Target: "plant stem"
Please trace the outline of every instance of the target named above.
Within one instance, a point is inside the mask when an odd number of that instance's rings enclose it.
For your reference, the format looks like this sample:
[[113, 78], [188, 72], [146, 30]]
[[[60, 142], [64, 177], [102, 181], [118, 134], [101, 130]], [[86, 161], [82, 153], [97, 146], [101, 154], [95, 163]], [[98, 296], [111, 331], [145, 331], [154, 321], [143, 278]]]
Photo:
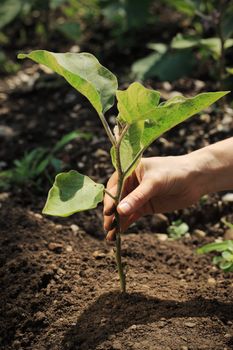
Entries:
[[116, 250], [115, 254], [118, 271], [120, 282], [121, 289], [122, 293], [125, 293], [126, 291], [126, 283], [125, 274], [123, 268], [121, 257], [121, 233], [119, 228], [120, 226], [119, 214], [117, 213], [115, 213], [115, 217], [117, 225], [116, 242]]
[[116, 146], [116, 141], [114, 136], [107, 122], [103, 113], [100, 113], [99, 116], [106, 132], [108, 136], [108, 137], [111, 142], [113, 146]]
[[126, 170], [125, 170], [123, 175], [125, 176], [130, 170], [134, 165], [143, 153], [145, 150], [145, 148], [144, 148], [138, 152], [131, 163], [130, 164]]
[[104, 189], [104, 192], [109, 196], [115, 201], [116, 201], [116, 197], [111, 194], [108, 190]]
[[[116, 227], [116, 252], [115, 254], [118, 271], [120, 282], [121, 290], [124, 294], [126, 291], [126, 281], [121, 258], [121, 235], [120, 218], [118, 213], [116, 209], [115, 211]], [[115, 202], [115, 206], [116, 208], [120, 201], [123, 187], [124, 179], [124, 174], [122, 168], [120, 156], [120, 147], [123, 137], [127, 131], [127, 128], [126, 128], [122, 130], [122, 131], [115, 147], [116, 157], [116, 166], [118, 174], [117, 191]]]
[[219, 16], [217, 26], [217, 33], [219, 37], [220, 41], [220, 49], [219, 68], [219, 87], [222, 91], [224, 89], [223, 85], [225, 74], [225, 40], [223, 35], [222, 24], [223, 17], [224, 11], [224, 6], [225, 2], [224, 0], [220, 0], [219, 5], [219, 10], [218, 8], [219, 14]]

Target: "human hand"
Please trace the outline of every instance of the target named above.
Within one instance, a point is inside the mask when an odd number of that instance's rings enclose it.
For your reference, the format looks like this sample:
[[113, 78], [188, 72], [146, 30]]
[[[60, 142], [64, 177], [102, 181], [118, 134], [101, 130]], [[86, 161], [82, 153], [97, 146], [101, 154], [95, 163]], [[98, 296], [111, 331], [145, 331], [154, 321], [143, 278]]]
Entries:
[[[133, 173], [125, 181], [123, 189], [121, 201], [117, 207], [117, 210], [120, 216], [121, 232], [123, 232], [134, 222], [143, 216], [155, 213], [165, 213], [184, 208], [196, 202], [205, 192], [203, 181], [203, 170], [197, 156], [192, 157], [192, 153], [184, 156], [160, 157], [142, 158], [139, 164]], [[108, 233], [106, 239], [112, 241], [115, 237], [114, 219], [115, 207], [114, 200], [107, 194], [105, 194], [104, 203], [104, 228]], [[114, 197], [117, 189], [117, 173], [115, 172], [108, 181], [107, 189]]]

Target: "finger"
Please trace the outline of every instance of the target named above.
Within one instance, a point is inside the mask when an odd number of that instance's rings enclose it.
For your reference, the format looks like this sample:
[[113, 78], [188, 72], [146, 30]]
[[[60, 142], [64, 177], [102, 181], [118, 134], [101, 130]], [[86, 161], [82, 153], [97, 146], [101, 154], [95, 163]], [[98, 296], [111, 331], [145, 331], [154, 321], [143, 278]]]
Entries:
[[[139, 219], [142, 215], [140, 212], [137, 212], [128, 217], [121, 217], [124, 218], [124, 222], [121, 222], [121, 232], [125, 232], [130, 225]], [[116, 228], [112, 228], [107, 234], [106, 239], [108, 241], [114, 241], [116, 238]]]
[[[104, 215], [112, 215], [115, 209], [115, 204], [113, 198], [106, 193], [105, 192], [104, 201]], [[118, 176], [116, 172], [114, 172], [110, 178], [107, 184], [106, 189], [112, 196], [115, 196], [117, 191], [117, 184]]]
[[136, 212], [137, 211], [148, 202], [151, 197], [155, 195], [155, 190], [153, 184], [149, 179], [147, 181], [146, 179], [141, 182], [138, 187], [137, 187], [120, 202], [117, 208], [117, 212], [118, 211], [120, 215], [124, 215], [128, 216]]
[[[105, 193], [104, 200], [104, 207], [103, 211], [104, 215], [112, 215], [115, 211], [115, 207], [116, 207], [114, 199], [107, 193]], [[112, 189], [107, 191], [113, 196], [115, 196], [117, 191], [117, 185], [116, 185], [111, 188]]]
[[106, 240], [109, 241], [114, 241], [116, 238], [116, 229], [114, 229], [112, 230], [107, 233]]
[[112, 225], [112, 224], [114, 220], [114, 215], [108, 216], [109, 215], [105, 215], [104, 218], [104, 229], [105, 231], [109, 231], [113, 228]]
[[121, 231], [123, 232], [127, 230], [129, 226], [130, 226], [139, 219], [142, 215], [140, 212], [137, 212], [133, 214], [126, 218], [128, 219], [123, 223], [122, 223], [121, 227]]

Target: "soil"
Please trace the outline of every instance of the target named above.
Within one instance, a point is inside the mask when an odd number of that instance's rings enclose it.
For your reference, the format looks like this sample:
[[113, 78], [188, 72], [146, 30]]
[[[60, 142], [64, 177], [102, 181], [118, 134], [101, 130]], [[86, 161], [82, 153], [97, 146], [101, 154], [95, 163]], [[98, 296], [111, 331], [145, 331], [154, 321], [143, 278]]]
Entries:
[[130, 234], [123, 238], [123, 258], [127, 268], [128, 293], [124, 295], [119, 293], [119, 284], [115, 266], [113, 247], [88, 235], [76, 226], [56, 224], [37, 213], [16, 206], [12, 208], [11, 203], [5, 203], [2, 208], [1, 219], [1, 339], [3, 349], [110, 349], [151, 349], [155, 350], [182, 349], [233, 349], [233, 290], [232, 275], [225, 275], [210, 264], [210, 257], [198, 257], [194, 252], [198, 242], [197, 237], [176, 242], [161, 242], [152, 234]]
[[[1, 280], [0, 299], [0, 347], [5, 350], [49, 349], [54, 350], [137, 350], [222, 350], [233, 349], [233, 286], [232, 273], [225, 274], [211, 264], [211, 256], [197, 256], [195, 248], [224, 234], [224, 225], [219, 221], [223, 217], [232, 222], [232, 203], [223, 202], [221, 194], [210, 196], [193, 207], [161, 217], [145, 218], [130, 228], [129, 233], [123, 237], [123, 259], [127, 272], [127, 295], [119, 293], [119, 283], [114, 258], [113, 245], [105, 243], [101, 215], [101, 207], [92, 212], [81, 213], [65, 219], [47, 218], [40, 214], [50, 184], [45, 177], [38, 187], [31, 183], [20, 186], [14, 186], [0, 194], [0, 276]], [[25, 152], [39, 146], [52, 147], [61, 136], [74, 129], [92, 133], [92, 139], [88, 142], [80, 138], [70, 143], [58, 156], [66, 164], [65, 169], [76, 169], [105, 184], [112, 170], [108, 153], [109, 144], [95, 114], [87, 102], [60, 81], [50, 76], [47, 81], [43, 72], [28, 65], [19, 76], [2, 82], [4, 89], [0, 94], [1, 140], [0, 156], [2, 170], [11, 167], [14, 160], [22, 157]], [[228, 121], [217, 109], [190, 120], [166, 134], [149, 149], [147, 155], [175, 155], [187, 152], [231, 135], [232, 117], [228, 116]], [[189, 224], [190, 234], [178, 241], [162, 241], [157, 233], [165, 233], [170, 221], [180, 218]], [[200, 92], [200, 83], [180, 81], [172, 88], [185, 92]], [[23, 85], [22, 73], [29, 74], [33, 84]], [[163, 96], [169, 93], [165, 85], [157, 84]], [[197, 229], [206, 232], [201, 238], [195, 233]], [[11, 84], [11, 90], [6, 93], [5, 86]], [[109, 113], [110, 125], [114, 119]]]

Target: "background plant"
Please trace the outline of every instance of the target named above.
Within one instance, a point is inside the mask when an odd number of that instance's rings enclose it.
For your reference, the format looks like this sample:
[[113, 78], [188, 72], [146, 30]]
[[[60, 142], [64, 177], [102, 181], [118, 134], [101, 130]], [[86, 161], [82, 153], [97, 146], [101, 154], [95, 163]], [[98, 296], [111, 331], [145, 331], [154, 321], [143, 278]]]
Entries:
[[171, 225], [167, 228], [167, 232], [168, 232], [170, 238], [174, 239], [174, 240], [182, 238], [187, 232], [188, 234], [189, 228], [189, 227], [186, 223], [179, 219], [180, 220], [172, 221]]
[[189, 0], [191, 1], [181, 0], [173, 1], [167, 0], [163, 0], [164, 5], [172, 8], [180, 13], [186, 23], [185, 30], [177, 31], [176, 35], [167, 42], [148, 43], [148, 48], [154, 51], [154, 52], [134, 63], [132, 67], [132, 71], [133, 75], [140, 79], [146, 79], [152, 77], [158, 77], [162, 80], [166, 80], [173, 81], [183, 76], [192, 74], [195, 67], [199, 69], [199, 74], [203, 74], [204, 70], [208, 70], [209, 76], [213, 79], [218, 79], [218, 86], [222, 87], [224, 80], [228, 77], [227, 67], [231, 61], [231, 55], [227, 53], [229, 52], [233, 45], [232, 33], [233, 35], [233, 4], [225, 0], [217, 1], [211, 0], [203, 1]]
[[197, 251], [198, 254], [203, 254], [213, 252], [217, 252], [222, 254], [215, 256], [214, 256], [212, 261], [213, 263], [214, 264], [219, 266], [219, 268], [226, 272], [228, 272], [233, 271], [233, 240], [228, 240], [221, 242], [217, 243], [213, 243], [207, 244], [199, 248]]
[[66, 144], [79, 137], [86, 139], [88, 141], [92, 136], [88, 133], [84, 133], [77, 131], [73, 131], [65, 135], [59, 140], [51, 150], [47, 148], [43, 147], [38, 147], [28, 152], [20, 159], [14, 161], [14, 165], [11, 169], [5, 170], [0, 172], [0, 189], [6, 190], [15, 185], [20, 186], [28, 185], [29, 183], [34, 184], [37, 188], [41, 188], [41, 181], [44, 174], [49, 180], [51, 183], [51, 176], [61, 171], [64, 167], [61, 160], [57, 158], [57, 154], [64, 148]]

